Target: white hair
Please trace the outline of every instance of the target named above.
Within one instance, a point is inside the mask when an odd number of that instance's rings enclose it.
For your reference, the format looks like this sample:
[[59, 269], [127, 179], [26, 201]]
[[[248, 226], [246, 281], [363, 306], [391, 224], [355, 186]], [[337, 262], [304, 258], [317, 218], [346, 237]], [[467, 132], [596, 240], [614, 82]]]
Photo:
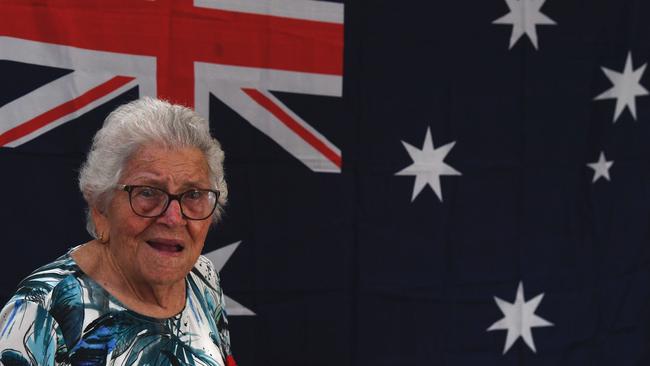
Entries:
[[86, 159], [81, 168], [79, 176], [79, 186], [88, 206], [86, 214], [86, 228], [92, 236], [97, 237], [95, 226], [90, 213], [91, 207], [96, 207], [101, 211], [105, 210], [121, 177], [123, 169], [131, 156], [141, 147], [150, 143], [157, 143], [171, 149], [190, 147], [198, 148], [204, 155], [208, 164], [211, 184], [212, 188], [220, 192], [216, 209], [212, 218], [214, 223], [219, 221], [227, 202], [228, 190], [223, 167], [224, 154], [218, 141], [211, 136], [208, 121], [189, 108], [149, 97], [145, 97], [121, 106], [107, 116], [102, 127], [94, 136], [92, 145]]

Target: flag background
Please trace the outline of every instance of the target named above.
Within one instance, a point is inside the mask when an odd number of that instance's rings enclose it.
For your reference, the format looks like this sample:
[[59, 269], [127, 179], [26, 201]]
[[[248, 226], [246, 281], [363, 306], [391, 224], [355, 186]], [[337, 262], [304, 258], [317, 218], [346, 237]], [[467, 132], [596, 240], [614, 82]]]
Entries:
[[[636, 96], [636, 119], [627, 108], [613, 124], [616, 100], [593, 100], [613, 85], [600, 68], [621, 72], [631, 52], [635, 71], [650, 60], [650, 4], [640, 0], [547, 1], [540, 10], [558, 24], [537, 26], [538, 49], [525, 34], [509, 49], [512, 26], [491, 23], [509, 12], [506, 1], [446, 2], [357, 1], [345, 2], [342, 53], [331, 57], [342, 60], [342, 96], [269, 90], [279, 100], [341, 151], [341, 170], [327, 173], [312, 169], [213, 92], [193, 96], [206, 99], [212, 130], [224, 146], [231, 200], [224, 220], [208, 236], [205, 253], [242, 241], [220, 272], [225, 293], [256, 315], [230, 317], [233, 352], [240, 365], [642, 365], [650, 363], [649, 151], [650, 97]], [[139, 83], [72, 119], [15, 147], [0, 147], [1, 223], [4, 247], [0, 298], [7, 300], [22, 276], [90, 238], [84, 229], [84, 204], [75, 179], [92, 137], [109, 111], [143, 93]], [[34, 91], [76, 71], [18, 60], [0, 47], [0, 112]], [[535, 313], [555, 325], [532, 329], [536, 353], [520, 339], [504, 354], [506, 331], [485, 331], [503, 316], [493, 297], [513, 302], [519, 282], [523, 282], [525, 300], [545, 294]], [[445, 161], [463, 174], [441, 177], [442, 201], [428, 186], [412, 200], [415, 178], [395, 174], [413, 163], [402, 142], [421, 148], [428, 128], [436, 148], [455, 141]], [[272, 60], [255, 67], [337, 75], [336, 66], [319, 68], [319, 52], [297, 53], [290, 49], [258, 51]], [[62, 16], [66, 9], [36, 0], [30, 6], [45, 10], [42, 17], [14, 22], [33, 26], [32, 37], [53, 26], [72, 42], [85, 31]], [[247, 38], [248, 23], [236, 23], [239, 12], [222, 13], [223, 48]], [[173, 88], [189, 77], [170, 68], [157, 76], [159, 96], [185, 100]], [[133, 16], [126, 3], [109, 11], [72, 0], [66, 4], [102, 18]], [[8, 15], [17, 5], [0, 2], [0, 37], [20, 38]], [[588, 167], [603, 150], [612, 164], [610, 178], [591, 182], [595, 172]], [[172, 18], [176, 9], [164, 1], [146, 16]], [[298, 44], [321, 38], [313, 33], [297, 31], [286, 36]], [[170, 30], [153, 39], [162, 44], [174, 44], [175, 34]], [[271, 34], [281, 34], [270, 15], [265, 26]], [[115, 33], [98, 22], [93, 32]], [[287, 59], [274, 67], [274, 51]], [[152, 32], [145, 27], [128, 32]], [[294, 57], [304, 66], [293, 67]]]

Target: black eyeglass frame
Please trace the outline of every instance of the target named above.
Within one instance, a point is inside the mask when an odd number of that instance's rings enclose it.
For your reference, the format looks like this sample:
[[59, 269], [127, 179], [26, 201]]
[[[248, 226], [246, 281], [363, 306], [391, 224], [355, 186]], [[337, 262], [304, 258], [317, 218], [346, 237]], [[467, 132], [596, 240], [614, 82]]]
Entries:
[[[208, 189], [193, 189], [177, 194], [172, 194], [160, 188], [146, 185], [134, 185], [118, 184], [117, 188], [122, 191], [126, 191], [128, 193], [129, 203], [133, 213], [140, 217], [149, 218], [156, 218], [164, 215], [172, 201], [174, 200], [178, 201], [181, 212], [183, 218], [190, 220], [199, 221], [207, 219], [213, 214], [218, 204], [218, 200], [220, 195], [220, 191]], [[134, 208], [132, 202], [132, 191], [136, 188], [148, 188], [160, 191], [166, 194], [168, 198], [167, 202], [160, 214], [152, 216], [143, 215], [138, 213]], [[215, 194], [215, 202], [212, 209], [208, 215], [202, 218], [193, 218], [186, 215], [183, 211], [183, 205], [181, 200], [184, 195], [196, 191], [211, 192]]]

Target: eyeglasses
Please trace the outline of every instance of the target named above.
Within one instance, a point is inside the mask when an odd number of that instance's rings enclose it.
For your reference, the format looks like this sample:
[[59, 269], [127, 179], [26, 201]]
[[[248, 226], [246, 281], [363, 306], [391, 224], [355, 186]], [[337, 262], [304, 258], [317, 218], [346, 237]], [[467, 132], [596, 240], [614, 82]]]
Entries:
[[153, 218], [161, 216], [166, 212], [172, 200], [178, 200], [183, 217], [192, 220], [204, 220], [211, 216], [216, 207], [219, 195], [219, 191], [203, 189], [192, 189], [177, 195], [171, 194], [161, 189], [149, 186], [139, 185], [127, 185], [119, 184], [118, 189], [128, 192], [130, 205], [134, 213], [139, 216], [149, 218]]

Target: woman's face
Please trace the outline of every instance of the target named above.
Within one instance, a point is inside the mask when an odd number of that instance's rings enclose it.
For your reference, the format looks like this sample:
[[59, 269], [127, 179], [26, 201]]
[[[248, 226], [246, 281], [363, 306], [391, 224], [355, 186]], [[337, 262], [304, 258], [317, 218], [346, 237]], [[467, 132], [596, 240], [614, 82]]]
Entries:
[[[93, 210], [98, 233], [109, 233], [108, 248], [118, 267], [130, 281], [154, 285], [168, 285], [184, 279], [193, 266], [202, 250], [207, 233], [211, 224], [211, 217], [204, 220], [189, 220], [183, 217], [177, 200], [172, 201], [163, 215], [156, 218], [145, 218], [137, 215], [131, 210], [128, 192], [116, 190], [107, 210], [103, 213]], [[180, 194], [193, 188], [210, 189], [210, 185], [208, 164], [202, 152], [195, 148], [168, 149], [159, 145], [153, 145], [140, 148], [127, 163], [120, 179], [120, 184], [133, 185], [146, 185], [162, 189], [172, 194]]]

